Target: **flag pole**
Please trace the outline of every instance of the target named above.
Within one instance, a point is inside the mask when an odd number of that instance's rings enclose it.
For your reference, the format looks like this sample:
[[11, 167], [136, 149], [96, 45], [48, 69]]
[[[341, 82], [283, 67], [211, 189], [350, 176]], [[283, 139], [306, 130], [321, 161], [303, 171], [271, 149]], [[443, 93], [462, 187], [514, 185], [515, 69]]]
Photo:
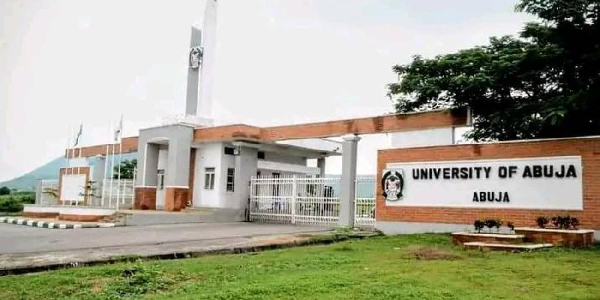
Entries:
[[[81, 149], [82, 151], [81, 140], [80, 140], [82, 137], [82, 130], [83, 122], [80, 123], [80, 128], [77, 139], [77, 143], [79, 146], [79, 150], [78, 157], [80, 160], [81, 156]], [[78, 163], [77, 168], [77, 173], [79, 176], [80, 172], [80, 163]]]
[[[110, 181], [109, 200], [109, 207], [112, 203], [113, 186], [114, 170], [114, 136], [113, 139], [111, 142], [111, 160], [110, 177]], [[112, 125], [112, 120], [111, 123]]]
[[[73, 147], [73, 154], [74, 160], [76, 156], [78, 160], [75, 161], [77, 165], [77, 175], [79, 176], [81, 171], [80, 167], [81, 163], [80, 161], [81, 157], [81, 148], [80, 144], [82, 135], [83, 123], [84, 122], [80, 122], [79, 131], [78, 129], [77, 135], [75, 139], [75, 143]], [[85, 203], [86, 196], [88, 192], [87, 188], [89, 183], [84, 180], [83, 193], [83, 200]], [[77, 198], [74, 205], [79, 206], [80, 202]], [[77, 146], [79, 146], [79, 152], [77, 155], [76, 149], [77, 151]]]
[[[119, 139], [119, 156], [118, 171], [117, 178], [118, 176], [118, 181], [117, 200], [118, 202], [121, 201], [121, 173], [122, 153], [122, 139], [123, 119], [123, 115], [121, 115], [119, 126], [119, 133], [118, 137]], [[118, 210], [118, 205], [117, 208]]]
[[[104, 175], [101, 183], [102, 189], [101, 201], [101, 205], [103, 208], [105, 204], [106, 180], [108, 169], [108, 159], [109, 149], [109, 145], [107, 142], [106, 146], [105, 165]], [[110, 140], [111, 127], [109, 123], [109, 138]]]
[[[69, 169], [70, 163], [69, 151], [71, 143], [72, 131], [72, 126], [69, 126], [69, 132], [67, 142], [67, 146], [65, 156], [66, 154], [66, 161], [65, 172], [62, 174], [60, 174], [61, 177], [67, 175]], [[61, 199], [59, 199], [59, 200], [64, 207], [66, 201], [62, 201]], [[58, 193], [62, 196], [60, 198], [63, 196], [62, 193]]]

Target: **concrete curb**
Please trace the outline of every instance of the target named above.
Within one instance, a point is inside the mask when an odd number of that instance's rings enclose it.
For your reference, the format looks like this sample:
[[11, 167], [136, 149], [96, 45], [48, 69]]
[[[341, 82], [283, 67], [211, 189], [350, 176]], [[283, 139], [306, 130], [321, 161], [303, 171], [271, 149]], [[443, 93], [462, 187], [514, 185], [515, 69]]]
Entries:
[[88, 224], [69, 224], [53, 222], [39, 221], [32, 220], [23, 218], [7, 217], [0, 217], [0, 223], [5, 223], [9, 224], [22, 225], [33, 227], [52, 229], [71, 229], [94, 228], [106, 228], [115, 227], [114, 223]]

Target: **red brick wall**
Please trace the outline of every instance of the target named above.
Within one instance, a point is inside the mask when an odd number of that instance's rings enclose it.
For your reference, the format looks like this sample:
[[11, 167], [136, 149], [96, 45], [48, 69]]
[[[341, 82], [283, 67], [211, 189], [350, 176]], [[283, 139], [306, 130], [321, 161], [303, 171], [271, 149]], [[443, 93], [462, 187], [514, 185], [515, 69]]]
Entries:
[[199, 142], [232, 139], [244, 139], [260, 141], [273, 141], [291, 139], [319, 138], [339, 136], [347, 134], [369, 134], [405, 131], [417, 129], [436, 128], [458, 125], [465, 125], [467, 121], [467, 115], [465, 111], [438, 111], [420, 113], [389, 115], [364, 118], [341, 120], [281, 126], [267, 127], [263, 128], [241, 124], [206, 128], [196, 128], [194, 132], [194, 141]]
[[[102, 145], [97, 145], [65, 150], [65, 157], [89, 157], [99, 155], [107, 155], [107, 144], [100, 144]], [[138, 137], [127, 137], [122, 139], [121, 153], [129, 153], [137, 151], [138, 143]], [[119, 153], [119, 144], [114, 144], [114, 153], [117, 154]], [[110, 153], [113, 152], [112, 144], [108, 144]]]
[[382, 172], [387, 163], [419, 162], [492, 159], [562, 156], [581, 156], [583, 171], [583, 211], [511, 209], [436, 208], [420, 207], [386, 206], [382, 193], [381, 184], [378, 179], [377, 194], [377, 221], [442, 223], [459, 224], [470, 224], [478, 218], [500, 218], [506, 221], [513, 221], [516, 226], [528, 226], [535, 225], [535, 219], [542, 215], [570, 215], [580, 218], [581, 228], [600, 229], [600, 138], [574, 138], [572, 139], [548, 140], [485, 144], [463, 145], [382, 150], [378, 151], [378, 178], [381, 178]]

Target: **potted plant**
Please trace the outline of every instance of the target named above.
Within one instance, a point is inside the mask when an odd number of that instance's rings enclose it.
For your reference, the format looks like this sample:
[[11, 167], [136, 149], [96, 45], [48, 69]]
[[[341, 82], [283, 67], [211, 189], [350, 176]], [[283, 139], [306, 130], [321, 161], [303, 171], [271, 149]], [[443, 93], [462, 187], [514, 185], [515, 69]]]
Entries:
[[537, 225], [541, 228], [545, 228], [546, 226], [549, 222], [548, 218], [544, 216], [538, 216], [536, 220]]
[[493, 219], [486, 219], [485, 222], [485, 226], [488, 227], [488, 233], [491, 233], [492, 228], [496, 227], [497, 225], [497, 220]]
[[495, 223], [496, 233], [499, 233], [500, 229], [501, 225], [502, 227], [503, 221], [500, 219], [495, 219], [494, 221]]
[[475, 220], [473, 225], [474, 225], [475, 230], [477, 233], [481, 233], [481, 231], [485, 226], [485, 225], [484, 221], [480, 220]]
[[570, 219], [570, 225], [573, 229], [577, 230], [579, 225], [580, 225], [580, 223], [578, 219], [579, 218], [574, 217]]

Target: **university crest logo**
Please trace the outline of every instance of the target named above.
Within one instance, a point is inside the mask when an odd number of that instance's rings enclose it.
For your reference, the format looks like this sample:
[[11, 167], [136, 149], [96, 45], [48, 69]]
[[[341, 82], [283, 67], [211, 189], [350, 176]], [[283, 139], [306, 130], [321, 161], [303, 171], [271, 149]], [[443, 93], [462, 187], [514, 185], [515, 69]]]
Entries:
[[404, 179], [401, 170], [384, 170], [381, 183], [383, 191], [383, 195], [387, 201], [399, 201], [402, 197], [402, 193], [404, 186]]

